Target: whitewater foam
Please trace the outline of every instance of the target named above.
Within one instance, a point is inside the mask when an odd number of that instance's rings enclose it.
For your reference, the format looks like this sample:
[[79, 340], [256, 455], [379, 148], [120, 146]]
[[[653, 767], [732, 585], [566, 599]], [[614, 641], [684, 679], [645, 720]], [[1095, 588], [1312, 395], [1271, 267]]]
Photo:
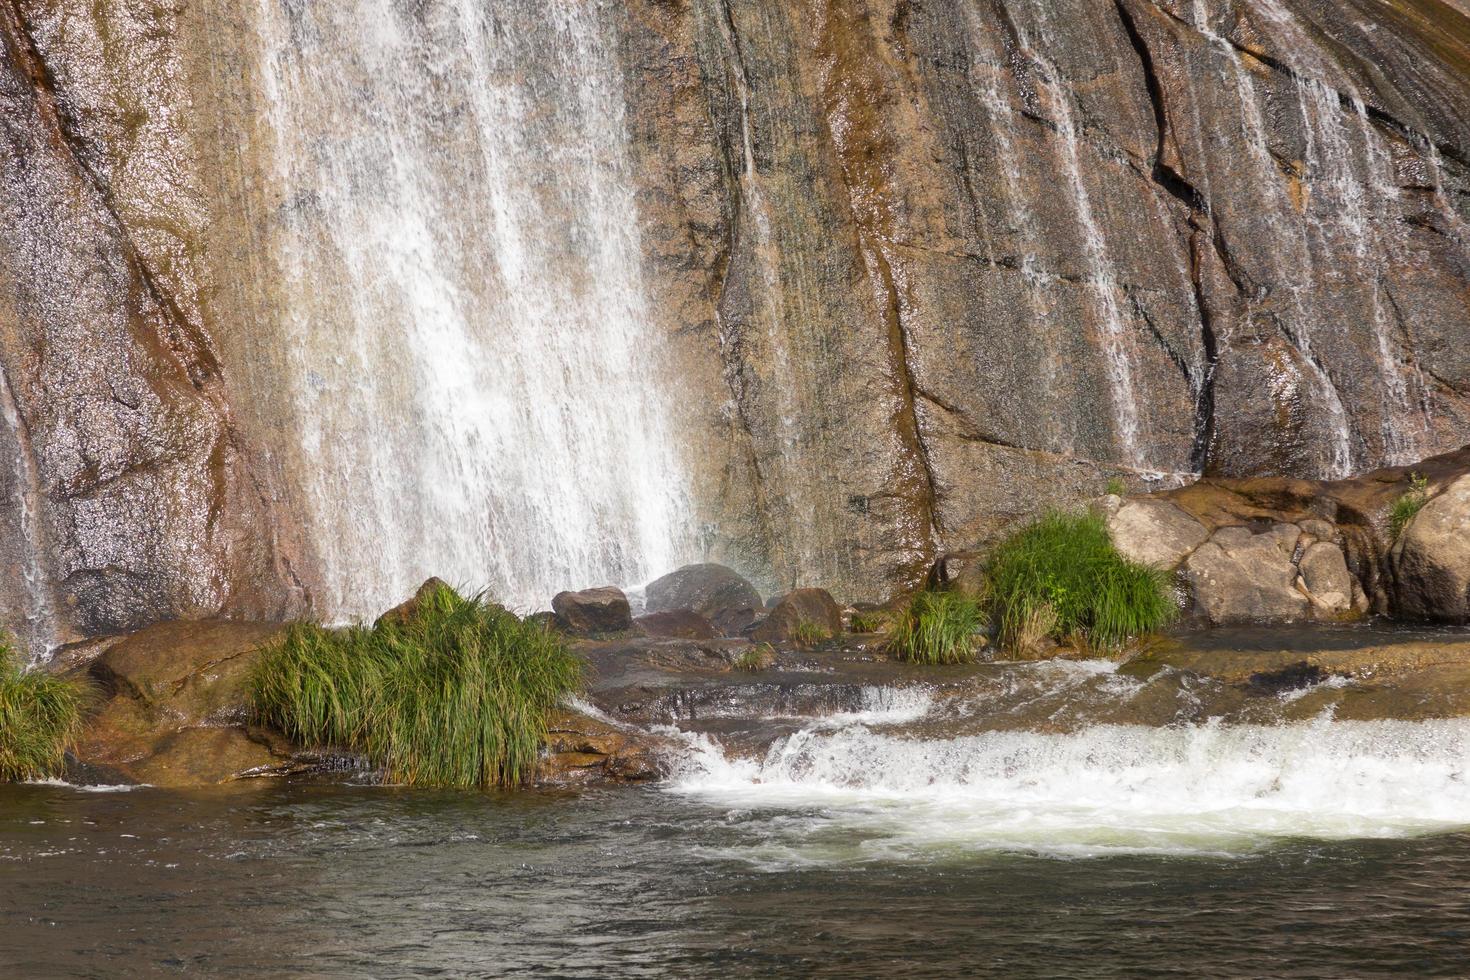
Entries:
[[919, 738], [875, 730], [873, 723], [816, 723], [776, 743], [762, 760], [728, 758], [713, 741], [701, 738], [669, 791], [707, 804], [752, 812], [750, 840], [726, 854], [759, 864], [927, 856], [949, 852], [1018, 851], [1076, 857], [1117, 853], [1240, 854], [1289, 838], [1339, 839], [1398, 837], [1470, 827], [1470, 720], [1341, 722], [1323, 719], [1284, 726], [1098, 726], [1076, 733], [994, 732], [949, 739]]

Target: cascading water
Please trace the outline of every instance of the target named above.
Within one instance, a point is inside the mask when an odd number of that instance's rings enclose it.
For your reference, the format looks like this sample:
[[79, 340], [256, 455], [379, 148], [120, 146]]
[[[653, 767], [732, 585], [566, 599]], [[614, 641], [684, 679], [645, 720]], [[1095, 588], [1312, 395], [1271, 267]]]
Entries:
[[862, 713], [818, 719], [773, 744], [762, 759], [730, 758], [707, 737], [698, 737], [669, 791], [747, 814], [757, 840], [726, 855], [773, 866], [920, 857], [934, 854], [1009, 850], [1080, 856], [1114, 853], [1246, 853], [1282, 838], [1397, 837], [1470, 826], [1470, 721], [1309, 722], [1284, 725], [1094, 726], [1070, 734], [1001, 730], [941, 739], [901, 729], [932, 704], [912, 695]]
[[1292, 396], [1289, 390], [1303, 386], [1315, 389], [1318, 401], [1330, 419], [1330, 461], [1323, 478], [1344, 478], [1356, 469], [1348, 414], [1336, 384], [1323, 365], [1314, 344], [1309, 313], [1314, 293], [1320, 287], [1310, 228], [1312, 220], [1308, 214], [1293, 220], [1301, 209], [1286, 187], [1268, 146], [1267, 131], [1255, 82], [1230, 41], [1212, 28], [1209, 9], [1204, 0], [1195, 0], [1191, 8], [1192, 24], [1219, 54], [1226, 81], [1238, 104], [1241, 141], [1256, 176], [1258, 187], [1273, 198], [1271, 207], [1261, 209], [1261, 216], [1271, 231], [1269, 238], [1278, 246], [1262, 258], [1273, 265], [1276, 276], [1287, 285], [1296, 313], [1293, 340], [1311, 368], [1311, 377], [1279, 376], [1277, 399], [1283, 404]]
[[[1305, 73], [1296, 77], [1295, 86], [1305, 142], [1304, 175], [1312, 190], [1303, 207], [1303, 225], [1316, 240], [1318, 254], [1329, 257], [1346, 245], [1358, 280], [1367, 284], [1378, 374], [1382, 394], [1381, 419], [1382, 463], [1399, 466], [1424, 456], [1431, 427], [1425, 383], [1394, 336], [1395, 328], [1383, 294], [1381, 264], [1385, 255], [1399, 250], [1394, 237], [1406, 220], [1390, 150], [1369, 117], [1366, 99], [1349, 77], [1317, 54], [1320, 47], [1301, 21], [1278, 0], [1254, 0], [1266, 23], [1304, 62]], [[1305, 278], [1298, 291], [1333, 289], [1342, 272], [1325, 258], [1304, 267]], [[1342, 432], [1347, 432], [1346, 412], [1339, 408]], [[1351, 465], [1334, 475], [1346, 475]]]
[[13, 560], [20, 579], [25, 600], [24, 617], [13, 624], [32, 663], [41, 662], [56, 640], [56, 618], [47, 578], [41, 563], [45, 549], [36, 512], [41, 493], [33, 461], [22, 440], [23, 425], [8, 379], [0, 372], [0, 420], [3, 424], [0, 437], [11, 443], [11, 471], [0, 483], [0, 487], [9, 484], [12, 513], [16, 516]]
[[277, 246], [290, 350], [282, 366], [299, 462], [286, 465], [326, 580], [318, 611], [330, 616], [367, 615], [400, 598], [430, 574], [489, 591], [507, 605], [535, 608], [562, 588], [636, 583], [679, 564], [691, 539], [688, 493], [668, 423], [657, 336], [643, 290], [639, 226], [628, 154], [613, 7], [589, 0], [308, 5], [259, 0], [264, 81], [281, 204]]

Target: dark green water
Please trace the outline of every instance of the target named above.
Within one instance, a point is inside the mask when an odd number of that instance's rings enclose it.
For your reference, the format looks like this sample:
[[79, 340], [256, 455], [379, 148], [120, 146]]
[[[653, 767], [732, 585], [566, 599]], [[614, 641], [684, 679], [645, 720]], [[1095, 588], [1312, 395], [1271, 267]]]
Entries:
[[823, 824], [821, 809], [754, 813], [647, 789], [512, 798], [358, 788], [273, 785], [191, 796], [154, 790], [94, 794], [53, 786], [0, 787], [0, 977], [283, 976], [847, 977], [1458, 976], [1470, 974], [1470, 836], [1459, 834], [1343, 843], [1283, 839], [1231, 857], [1125, 855], [1072, 859], [1011, 852], [820, 863], [745, 861], [741, 852], [783, 820]]

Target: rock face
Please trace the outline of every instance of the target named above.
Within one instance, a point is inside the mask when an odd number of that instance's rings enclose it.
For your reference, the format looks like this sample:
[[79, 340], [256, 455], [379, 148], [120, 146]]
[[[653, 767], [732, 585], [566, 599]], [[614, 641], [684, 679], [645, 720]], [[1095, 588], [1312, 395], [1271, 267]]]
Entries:
[[[930, 4], [903, 0], [632, 0], [598, 8], [623, 112], [603, 113], [624, 133], [642, 274], [619, 284], [666, 341], [655, 384], [678, 394], [667, 422], [689, 480], [699, 551], [743, 570], [766, 591], [802, 577], [858, 601], [918, 583], [938, 555], [986, 545], [1022, 515], [1095, 496], [1110, 476], [1163, 488], [1194, 477], [1335, 477], [1420, 458], [1470, 442], [1470, 349], [1462, 343], [1470, 304], [1470, 18], [1447, 0], [986, 0]], [[274, 115], [338, 118], [273, 99], [321, 94], [281, 72], [338, 40], [272, 5], [13, 1], [0, 10], [0, 445], [13, 463], [0, 476], [0, 601], [11, 628], [38, 642], [112, 632], [166, 617], [300, 613], [322, 592], [323, 567], [372, 559], [312, 533], [314, 513], [362, 491], [374, 468], [347, 460], [327, 493], [310, 478], [321, 461], [292, 441], [338, 393], [298, 342], [315, 314], [350, 293], [331, 269], [391, 265], [373, 249], [291, 274], [291, 256], [333, 202], [359, 217], [412, 214], [416, 244], [456, 216], [427, 204], [485, 184], [481, 156], [464, 140], [475, 101], [451, 84], [465, 69], [399, 79], [415, 128], [446, 147], [440, 169], [407, 186], [382, 179], [376, 130], [337, 132], [331, 144], [365, 142], [362, 184], [312, 183]], [[431, 382], [397, 371], [412, 307], [391, 307], [345, 371], [356, 380], [393, 374], [379, 402], [411, 427]], [[393, 10], [391, 36], [427, 51], [447, 43], [438, 1]], [[435, 276], [450, 261], [419, 245], [403, 258], [422, 294], [456, 301]], [[484, 12], [487, 38], [541, 6], [518, 0]], [[400, 501], [410, 527], [437, 528], [433, 491]], [[479, 199], [461, 201], [467, 235], [499, 233]], [[271, 57], [259, 44], [269, 26], [293, 57]], [[552, 32], [533, 41], [576, 69]]]
[[567, 632], [579, 635], [589, 635], [620, 632], [632, 627], [630, 605], [624, 593], [615, 587], [602, 587], [574, 592], [561, 592], [551, 600], [558, 627]]
[[807, 639], [800, 635], [804, 629], [818, 631], [826, 637], [837, 636], [842, 630], [842, 609], [825, 589], [805, 588], [789, 592], [751, 634], [753, 639], [763, 642], [776, 642]]
[[1470, 476], [1463, 476], [1449, 485], [1443, 492], [1428, 501], [1407, 526], [1391, 553], [1398, 609], [1409, 615], [1461, 623], [1470, 622]]

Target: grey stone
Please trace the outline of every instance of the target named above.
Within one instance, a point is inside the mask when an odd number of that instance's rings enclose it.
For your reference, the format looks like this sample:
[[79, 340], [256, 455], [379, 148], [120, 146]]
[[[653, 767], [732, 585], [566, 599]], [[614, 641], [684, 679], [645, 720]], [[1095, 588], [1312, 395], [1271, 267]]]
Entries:
[[1296, 620], [1304, 617], [1310, 609], [1309, 598], [1296, 588], [1297, 569], [1292, 560], [1300, 531], [1294, 525], [1278, 524], [1257, 534], [1244, 527], [1224, 527], [1189, 557], [1183, 566], [1196, 602], [1213, 625]]
[[1209, 537], [1209, 532], [1201, 523], [1171, 502], [1145, 499], [1129, 501], [1121, 506], [1107, 523], [1114, 543], [1121, 553], [1133, 560], [1167, 569], [1175, 568]]
[[1353, 609], [1354, 595], [1362, 593], [1348, 567], [1342, 549], [1329, 541], [1320, 540], [1306, 548], [1299, 565], [1301, 579], [1313, 603], [1320, 612], [1330, 615], [1343, 615]]
[[1470, 476], [1462, 476], [1449, 485], [1444, 491], [1428, 501], [1403, 531], [1391, 554], [1395, 585], [1396, 611], [1403, 615], [1461, 623], [1470, 621]]

